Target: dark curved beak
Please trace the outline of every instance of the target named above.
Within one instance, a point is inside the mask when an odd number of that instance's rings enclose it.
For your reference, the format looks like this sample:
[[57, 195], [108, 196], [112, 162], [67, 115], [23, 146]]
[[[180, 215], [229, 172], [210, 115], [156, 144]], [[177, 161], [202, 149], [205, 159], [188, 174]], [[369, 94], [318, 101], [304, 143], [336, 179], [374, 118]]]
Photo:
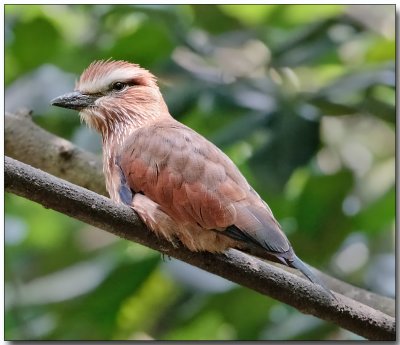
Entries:
[[51, 105], [65, 108], [77, 110], [81, 110], [89, 106], [93, 105], [95, 101], [98, 97], [94, 95], [83, 94], [80, 92], [76, 91], [69, 93], [65, 94], [56, 98], [51, 101]]

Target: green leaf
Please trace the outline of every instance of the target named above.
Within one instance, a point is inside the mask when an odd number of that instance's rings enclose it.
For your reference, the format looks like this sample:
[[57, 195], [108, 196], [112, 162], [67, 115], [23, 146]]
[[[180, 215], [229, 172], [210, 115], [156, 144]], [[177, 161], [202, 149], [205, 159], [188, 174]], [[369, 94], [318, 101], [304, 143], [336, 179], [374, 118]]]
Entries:
[[176, 340], [257, 340], [269, 319], [269, 311], [271, 306], [278, 303], [272, 299], [266, 297], [247, 289], [240, 287], [225, 292], [206, 296], [206, 301], [200, 304], [200, 308], [196, 311], [192, 311], [187, 317], [179, 322], [175, 322], [174, 327], [162, 339]]
[[239, 287], [223, 293], [214, 295], [208, 301], [203, 310], [206, 313], [213, 310], [216, 312], [219, 311], [225, 323], [229, 324], [234, 330], [236, 334], [234, 339], [241, 340], [254, 340], [259, 339], [259, 337], [270, 317], [269, 312], [271, 307], [277, 303], [274, 299], [268, 298], [245, 288]]
[[319, 264], [330, 257], [351, 230], [349, 219], [344, 214], [342, 210], [342, 204], [353, 185], [353, 177], [351, 173], [347, 171], [342, 171], [333, 175], [310, 175], [295, 203], [294, 215], [298, 224], [298, 231], [291, 235], [290, 239], [297, 253], [301, 257], [306, 258], [312, 263], [319, 262]]
[[159, 257], [156, 256], [136, 262], [128, 262], [116, 267], [98, 287], [98, 288], [86, 295], [64, 303], [60, 303], [52, 307], [59, 316], [58, 328], [45, 338], [49, 339], [70, 340], [76, 339], [85, 340], [102, 340], [111, 339], [116, 327], [118, 313], [125, 300], [136, 292], [157, 267], [159, 263]]
[[366, 54], [366, 62], [378, 62], [394, 61], [395, 59], [396, 48], [396, 44], [395, 40], [384, 40], [382, 39], [377, 42], [371, 44]]
[[189, 341], [194, 340], [198, 341], [213, 340], [227, 340], [232, 339], [232, 333], [229, 328], [225, 326], [221, 317], [218, 313], [206, 313], [200, 315], [190, 323], [183, 327], [177, 328], [170, 332], [164, 339], [167, 340], [184, 340]]
[[179, 288], [174, 283], [171, 278], [166, 276], [157, 270], [153, 273], [131, 297], [125, 301], [117, 316], [118, 322], [118, 329], [113, 337], [114, 341], [119, 339], [124, 340], [134, 337], [136, 333], [147, 332], [152, 334], [151, 330], [157, 327], [156, 323], [163, 323], [162, 318], [168, 318], [167, 322], [169, 321], [168, 312], [168, 307], [173, 303], [180, 294]]
[[265, 114], [255, 113], [248, 113], [241, 117], [232, 121], [226, 126], [211, 137], [211, 139], [218, 147], [229, 145], [233, 143], [237, 142], [248, 137], [255, 131], [264, 125], [267, 116]]
[[296, 25], [308, 23], [322, 19], [334, 17], [343, 13], [345, 9], [344, 5], [336, 5], [331, 4], [317, 5], [285, 5], [281, 20], [287, 24], [292, 25]]
[[289, 109], [282, 110], [275, 115], [268, 128], [272, 132], [271, 140], [269, 141], [253, 155], [249, 161], [250, 166], [263, 187], [270, 193], [280, 193], [293, 171], [298, 167], [308, 162], [315, 153], [319, 145], [319, 123], [315, 121], [309, 121], [298, 115]]
[[369, 205], [360, 212], [354, 217], [354, 223], [356, 228], [359, 229], [364, 230], [371, 234], [376, 234], [395, 223], [395, 218], [396, 214], [395, 205], [396, 195], [395, 188], [390, 188], [383, 196], [374, 202]]
[[167, 30], [163, 24], [147, 20], [138, 26], [138, 29], [121, 37], [116, 37], [115, 44], [104, 54], [107, 56], [111, 56], [115, 59], [131, 60], [144, 66], [149, 66], [168, 58], [173, 50], [173, 44]]
[[366, 98], [359, 104], [359, 108], [367, 114], [371, 114], [388, 122], [395, 124], [396, 122], [396, 110], [395, 106], [386, 103], [378, 100], [371, 97], [372, 98]]
[[10, 47], [13, 57], [16, 59], [21, 72], [30, 70], [42, 64], [51, 62], [61, 45], [62, 39], [58, 31], [50, 21], [44, 17], [36, 17], [29, 21], [17, 22], [14, 28], [14, 39]]
[[318, 98], [311, 101], [310, 100], [310, 104], [318, 108], [322, 116], [335, 116], [348, 115], [356, 113], [358, 109], [353, 105], [354, 106], [344, 103], [346, 102], [337, 102], [328, 100], [324, 98]]
[[272, 63], [274, 67], [284, 67], [291, 66], [316, 64], [317, 61], [321, 63], [320, 59], [325, 58], [324, 63], [338, 63], [339, 61], [336, 48], [337, 44], [333, 42], [328, 33], [330, 28], [336, 24], [337, 20], [334, 18], [328, 18], [328, 19], [314, 23], [304, 27], [302, 27], [294, 32], [280, 44], [273, 48], [272, 54], [273, 58]]
[[79, 223], [78, 221], [52, 210], [46, 209], [41, 205], [21, 197], [9, 194], [7, 195], [6, 211], [9, 214], [24, 218], [29, 227], [26, 241], [31, 246], [41, 251], [51, 251], [57, 248], [60, 248], [68, 237], [72, 228], [77, 228]]
[[221, 11], [230, 16], [237, 19], [245, 25], [248, 26], [252, 26], [257, 25], [263, 23], [267, 20], [278, 5], [250, 5], [228, 4], [218, 5], [220, 7]]
[[322, 89], [310, 99], [314, 100], [322, 98], [328, 98], [330, 101], [344, 99], [350, 95], [354, 95], [355, 93], [365, 91], [369, 88], [378, 85], [384, 85], [390, 87], [395, 87], [395, 72], [391, 65], [389, 66], [374, 70], [367, 70], [348, 74], [336, 80], [326, 87]]
[[236, 30], [242, 27], [241, 23], [236, 19], [232, 17], [226, 15], [222, 12], [221, 8], [215, 5], [209, 4], [207, 5], [192, 5], [195, 20], [194, 25], [199, 27], [204, 28], [211, 33], [215, 34], [220, 33], [231, 30]]
[[[319, 108], [322, 115], [334, 116], [341, 115], [348, 115], [362, 112], [372, 114], [385, 120], [391, 122], [395, 122], [394, 93], [388, 94], [387, 90], [392, 90], [395, 85], [395, 73], [390, 66], [389, 68], [382, 68], [371, 71], [363, 71], [346, 75], [339, 78], [313, 95], [307, 97], [309, 103]], [[380, 100], [382, 98], [379, 93], [374, 92], [377, 90], [385, 90], [384, 95], [385, 103]], [[387, 103], [388, 97], [393, 99]]]

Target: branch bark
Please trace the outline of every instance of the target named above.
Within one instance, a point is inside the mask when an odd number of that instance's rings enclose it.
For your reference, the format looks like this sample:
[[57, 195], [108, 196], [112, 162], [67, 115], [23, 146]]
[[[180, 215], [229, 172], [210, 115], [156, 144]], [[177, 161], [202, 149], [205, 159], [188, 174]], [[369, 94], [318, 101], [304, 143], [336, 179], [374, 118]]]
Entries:
[[342, 327], [371, 340], [395, 340], [395, 319], [381, 312], [342, 295], [337, 295], [338, 301], [328, 298], [321, 288], [291, 273], [235, 250], [230, 250], [226, 253], [217, 255], [201, 252], [194, 253], [183, 247], [174, 247], [168, 242], [159, 238], [145, 227], [133, 210], [124, 205], [117, 205], [107, 198], [85, 189], [77, 186], [10, 158], [6, 157], [5, 162], [5, 190], [39, 203], [46, 207], [53, 209], [131, 241], [137, 242], [198, 267], [286, 303], [307, 314], [311, 314], [325, 320], [333, 322]]
[[[77, 147], [68, 141], [51, 134], [35, 124], [32, 120], [31, 112], [27, 110], [21, 110], [16, 113], [6, 113], [5, 120], [5, 153], [9, 156], [57, 176], [74, 184], [82, 186], [95, 192], [107, 196], [102, 171], [102, 164], [99, 157]], [[318, 272], [331, 290], [335, 291], [394, 317], [395, 313], [395, 304], [393, 299], [378, 295], [351, 285], [322, 273]], [[280, 267], [301, 277], [300, 273], [285, 266]]]
[[22, 109], [15, 113], [6, 113], [5, 120], [5, 154], [11, 157], [26, 163], [32, 166], [48, 172], [56, 176], [106, 196], [108, 195], [106, 191], [101, 159], [94, 154], [84, 151], [65, 139], [58, 137], [36, 125], [32, 120], [32, 112], [26, 109]]

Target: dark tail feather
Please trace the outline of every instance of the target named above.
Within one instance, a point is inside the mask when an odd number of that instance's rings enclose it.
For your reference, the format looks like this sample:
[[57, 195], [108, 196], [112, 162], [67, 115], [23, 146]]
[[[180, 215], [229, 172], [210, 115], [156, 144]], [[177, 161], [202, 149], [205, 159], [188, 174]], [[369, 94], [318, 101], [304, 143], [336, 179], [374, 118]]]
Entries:
[[[242, 243], [241, 250], [257, 257], [283, 263], [285, 265], [299, 270], [313, 283], [319, 285], [333, 298], [337, 301], [337, 299], [326, 285], [313, 273], [309, 267], [296, 256], [286, 237], [280, 229], [268, 228], [271, 231], [267, 234], [276, 234], [272, 238], [276, 240], [272, 241], [260, 240], [259, 237], [250, 235], [248, 232], [243, 231], [235, 225], [231, 225], [227, 229], [221, 233], [233, 239]], [[290, 249], [286, 251], [285, 246]], [[265, 234], [262, 231], [260, 235]], [[222, 232], [215, 230], [219, 233]], [[276, 232], [270, 232], [274, 230]]]
[[327, 293], [337, 301], [337, 299], [328, 287], [323, 283], [321, 279], [316, 276], [307, 265], [302, 261], [294, 254], [291, 260], [287, 260], [287, 265], [293, 268], [295, 268], [301, 271], [312, 283], [320, 285]]

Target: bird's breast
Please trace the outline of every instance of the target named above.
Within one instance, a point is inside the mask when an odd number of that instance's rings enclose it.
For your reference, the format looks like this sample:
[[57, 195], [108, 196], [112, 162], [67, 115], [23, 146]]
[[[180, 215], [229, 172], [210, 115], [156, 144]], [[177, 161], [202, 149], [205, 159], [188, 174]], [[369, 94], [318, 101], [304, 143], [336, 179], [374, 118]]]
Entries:
[[105, 179], [106, 188], [108, 192], [111, 199], [115, 202], [120, 203], [121, 201], [119, 193], [120, 188], [121, 184], [121, 175], [120, 168], [115, 164], [118, 153], [118, 147], [124, 142], [120, 139], [110, 138], [111, 139], [103, 142], [103, 171]]
[[103, 163], [103, 169], [105, 177], [106, 188], [108, 192], [111, 199], [116, 202], [120, 202], [120, 197], [118, 192], [120, 187], [120, 178], [117, 169], [116, 170], [114, 166], [113, 168], [111, 162], [107, 160], [108, 161]]

